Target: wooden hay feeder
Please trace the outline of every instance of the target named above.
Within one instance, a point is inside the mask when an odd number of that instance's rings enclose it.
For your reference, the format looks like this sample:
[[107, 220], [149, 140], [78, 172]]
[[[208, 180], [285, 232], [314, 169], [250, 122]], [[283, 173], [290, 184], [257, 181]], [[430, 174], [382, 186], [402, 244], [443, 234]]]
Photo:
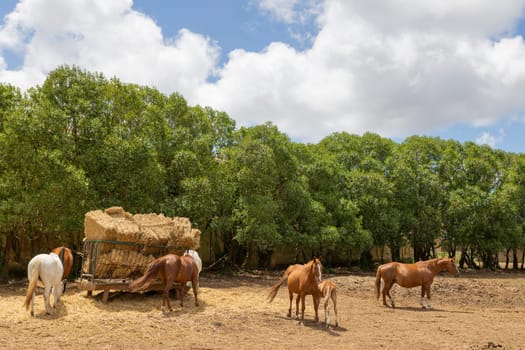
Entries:
[[[191, 223], [188, 218], [170, 218], [160, 214], [130, 214], [121, 207], [113, 207], [103, 210], [97, 210], [86, 213], [84, 221], [84, 229], [85, 237], [83, 245], [83, 255], [81, 273], [77, 284], [79, 288], [88, 291], [88, 297], [95, 290], [103, 290], [103, 303], [109, 299], [109, 290], [128, 291], [130, 282], [143, 275], [150, 262], [157, 258], [170, 253], [180, 255], [187, 249], [198, 249], [200, 242], [200, 231], [191, 227]], [[148, 290], [162, 290], [162, 285], [160, 281], [152, 284]]]

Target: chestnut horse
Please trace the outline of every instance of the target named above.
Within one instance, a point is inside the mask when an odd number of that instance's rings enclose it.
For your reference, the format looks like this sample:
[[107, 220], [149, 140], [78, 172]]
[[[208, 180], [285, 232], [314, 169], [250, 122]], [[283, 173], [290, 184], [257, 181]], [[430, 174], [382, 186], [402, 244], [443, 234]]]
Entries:
[[58, 256], [53, 253], [48, 254], [41, 254], [37, 255], [30, 260], [28, 264], [28, 278], [29, 282], [24, 303], [24, 307], [28, 310], [31, 306], [31, 316], [34, 316], [34, 306], [35, 292], [38, 282], [41, 281], [44, 285], [44, 297], [46, 314], [50, 314], [51, 310], [50, 297], [52, 292], [54, 297], [54, 303], [53, 308], [56, 306], [60, 299], [63, 289], [62, 280], [63, 270], [63, 266]]
[[390, 294], [390, 290], [395, 282], [404, 288], [411, 288], [421, 286], [421, 294], [420, 303], [423, 309], [425, 308], [423, 301], [426, 293], [428, 300], [428, 307], [432, 309], [430, 292], [434, 277], [439, 272], [446, 270], [455, 276], [459, 276], [459, 272], [456, 266], [453, 258], [436, 258], [430, 260], [417, 262], [413, 264], [407, 264], [396, 262], [392, 262], [384, 264], [378, 267], [376, 274], [376, 282], [375, 280], [377, 298], [379, 299], [380, 291], [381, 279], [383, 279], [384, 284], [382, 292], [383, 298], [383, 305], [388, 306], [386, 302], [386, 296], [390, 297], [392, 307], [395, 307], [395, 302]]
[[60, 259], [62, 263], [63, 267], [63, 277], [62, 275], [63, 283], [63, 292], [64, 294], [66, 290], [67, 280], [72, 268], [73, 264], [73, 255], [72, 251], [69, 248], [62, 246], [53, 249], [51, 252], [52, 253], [56, 254]]
[[330, 323], [329, 316], [330, 309], [329, 302], [331, 298], [333, 304], [335, 316], [335, 327], [338, 327], [337, 299], [337, 294], [336, 285], [330, 280], [323, 280], [318, 286], [322, 296], [323, 296], [325, 319], [325, 325], [328, 329]]
[[306, 295], [312, 295], [315, 313], [315, 321], [318, 322], [318, 308], [321, 294], [317, 285], [322, 281], [322, 266], [320, 258], [315, 257], [304, 265], [296, 264], [288, 267], [279, 281], [271, 287], [268, 297], [270, 302], [272, 302], [276, 295], [281, 285], [286, 281], [288, 286], [290, 305], [289, 303], [288, 317], [291, 317], [293, 294], [298, 294], [296, 301], [296, 318], [298, 318], [298, 311], [299, 297], [301, 301], [301, 322], [304, 322], [305, 300]]
[[[169, 291], [175, 282], [179, 284], [180, 305], [183, 306], [184, 288], [187, 281], [191, 281], [193, 291], [195, 300], [195, 305], [199, 306], [197, 297], [199, 285], [199, 268], [193, 256], [185, 253], [182, 257], [174, 254], [168, 254], [152, 261], [148, 266], [144, 275], [130, 284], [129, 287], [132, 292], [142, 291], [148, 288], [152, 283], [158, 279], [162, 280], [163, 288], [162, 312], [167, 305], [168, 312], [172, 310], [169, 299]], [[197, 252], [192, 251], [192, 254], [198, 256]]]

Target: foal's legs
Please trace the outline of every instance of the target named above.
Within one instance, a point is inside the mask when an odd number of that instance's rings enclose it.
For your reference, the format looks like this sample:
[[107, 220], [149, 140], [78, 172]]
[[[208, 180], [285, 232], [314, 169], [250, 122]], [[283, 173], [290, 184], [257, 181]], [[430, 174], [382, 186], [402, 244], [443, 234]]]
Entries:
[[335, 319], [335, 326], [338, 327], [338, 320], [337, 303], [337, 296], [335, 288], [332, 293], [332, 299], [334, 307]]
[[327, 294], [324, 298], [324, 308], [325, 320], [325, 324], [326, 328], [328, 328], [330, 323], [329, 316], [330, 309], [329, 300], [331, 295], [330, 290], [329, 290]]

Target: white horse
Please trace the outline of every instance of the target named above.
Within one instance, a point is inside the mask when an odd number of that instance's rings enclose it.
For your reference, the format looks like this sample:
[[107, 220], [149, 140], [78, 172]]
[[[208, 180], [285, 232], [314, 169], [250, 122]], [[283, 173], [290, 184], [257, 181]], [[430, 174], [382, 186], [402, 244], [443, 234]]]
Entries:
[[46, 311], [46, 315], [51, 313], [50, 296], [53, 291], [54, 301], [54, 307], [56, 307], [64, 288], [62, 280], [63, 272], [63, 265], [58, 255], [52, 253], [48, 254], [41, 254], [37, 255], [31, 259], [28, 265], [28, 273], [29, 285], [26, 294], [24, 305], [27, 310], [31, 305], [31, 316], [34, 316], [34, 304], [35, 292], [39, 279], [44, 285], [44, 298]]
[[[185, 251], [184, 255], [186, 255], [191, 256], [194, 260], [198, 268], [199, 275], [202, 269], [202, 261], [199, 255], [195, 250], [189, 249]], [[189, 281], [185, 284], [189, 287], [191, 287], [191, 282]]]

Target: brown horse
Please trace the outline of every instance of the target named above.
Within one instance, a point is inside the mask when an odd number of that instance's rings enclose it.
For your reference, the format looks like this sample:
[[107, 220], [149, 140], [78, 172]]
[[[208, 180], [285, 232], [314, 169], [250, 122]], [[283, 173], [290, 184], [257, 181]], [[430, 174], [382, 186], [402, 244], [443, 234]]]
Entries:
[[193, 291], [195, 300], [195, 305], [199, 306], [197, 297], [199, 285], [199, 269], [194, 259], [191, 255], [187, 254], [180, 256], [173, 254], [168, 254], [152, 261], [148, 266], [144, 275], [130, 284], [129, 287], [132, 292], [142, 291], [148, 288], [152, 283], [158, 279], [162, 280], [163, 288], [162, 312], [167, 305], [168, 311], [172, 310], [169, 299], [169, 291], [174, 283], [178, 283], [179, 287], [180, 305], [183, 306], [184, 289], [187, 281], [191, 281]]
[[329, 316], [330, 309], [329, 302], [331, 298], [333, 304], [335, 316], [335, 327], [338, 327], [337, 299], [337, 294], [336, 285], [330, 280], [323, 280], [318, 286], [322, 296], [323, 296], [325, 319], [325, 325], [328, 329], [330, 323]]
[[390, 297], [392, 307], [395, 307], [395, 302], [390, 294], [390, 290], [395, 282], [404, 288], [411, 288], [421, 286], [421, 294], [420, 303], [422, 308], [426, 308], [423, 302], [426, 293], [428, 300], [428, 307], [432, 309], [430, 292], [434, 277], [439, 272], [446, 270], [455, 276], [459, 276], [459, 272], [454, 262], [454, 258], [437, 258], [426, 261], [422, 261], [412, 264], [405, 264], [397, 262], [392, 262], [384, 264], [378, 267], [376, 274], [376, 282], [375, 280], [377, 298], [379, 299], [380, 291], [381, 279], [383, 279], [384, 284], [382, 292], [383, 298], [383, 305], [387, 306], [386, 300], [386, 296]]
[[321, 294], [318, 287], [318, 283], [320, 283], [322, 279], [322, 266], [320, 258], [315, 257], [306, 264], [302, 265], [298, 264], [289, 266], [279, 281], [271, 287], [268, 297], [270, 302], [272, 302], [282, 284], [287, 280], [290, 301], [288, 313], [288, 317], [291, 317], [293, 294], [298, 294], [296, 301], [296, 318], [298, 318], [298, 311], [299, 297], [301, 301], [301, 322], [304, 322], [305, 299], [306, 295], [312, 295], [315, 312], [315, 321], [318, 322], [318, 308]]
[[51, 251], [51, 253], [55, 253], [60, 259], [63, 265], [63, 277], [62, 275], [63, 283], [63, 293], [65, 293], [66, 289], [67, 280], [72, 268], [73, 264], [73, 255], [72, 251], [69, 248], [62, 246], [55, 248]]

